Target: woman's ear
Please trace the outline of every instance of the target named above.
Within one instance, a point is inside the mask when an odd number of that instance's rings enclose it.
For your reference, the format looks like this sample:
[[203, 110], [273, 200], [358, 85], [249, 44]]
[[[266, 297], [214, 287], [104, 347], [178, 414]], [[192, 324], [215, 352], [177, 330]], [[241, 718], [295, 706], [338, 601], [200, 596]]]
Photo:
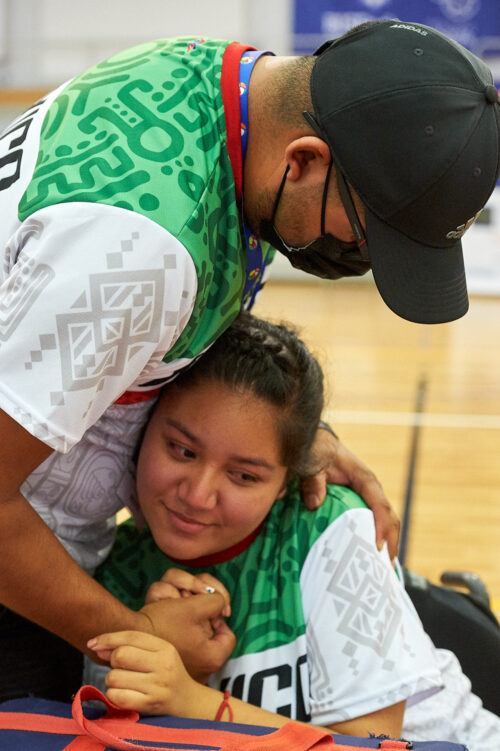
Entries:
[[289, 470], [287, 470], [285, 476], [282, 487], [281, 488], [278, 495], [277, 494], [276, 500], [283, 497], [288, 489], [288, 485], [293, 476], [293, 473]]
[[308, 135], [293, 140], [288, 145], [285, 151], [285, 158], [289, 166], [288, 179], [296, 181], [314, 172], [317, 168], [324, 170], [325, 165], [329, 164], [331, 160], [331, 156], [329, 148], [325, 141], [316, 136]]

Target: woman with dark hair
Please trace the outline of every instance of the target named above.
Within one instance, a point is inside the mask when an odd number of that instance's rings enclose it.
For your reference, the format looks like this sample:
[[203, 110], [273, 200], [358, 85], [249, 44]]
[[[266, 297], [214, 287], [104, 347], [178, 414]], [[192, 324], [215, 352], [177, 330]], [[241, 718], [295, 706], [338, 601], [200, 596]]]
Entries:
[[[173, 645], [150, 635], [130, 631], [101, 635], [88, 644], [113, 667], [105, 678], [109, 698], [118, 705], [146, 712], [212, 719], [229, 705], [234, 721], [278, 727], [291, 719], [314, 723], [340, 733], [400, 735], [415, 704], [432, 716], [433, 695], [446, 694], [435, 652], [385, 550], [376, 549], [373, 516], [361, 499], [350, 490], [330, 485], [324, 506], [312, 514], [303, 507], [295, 480], [309, 451], [323, 408], [323, 378], [320, 366], [293, 331], [246, 315], [241, 316], [189, 370], [165, 387], [144, 434], [137, 461], [137, 496], [147, 525], [140, 530], [132, 520], [121, 526], [111, 556], [97, 573], [100, 582], [133, 610], [161, 598], [191, 596], [217, 590], [226, 598], [226, 622], [214, 624], [216, 633], [231, 628], [238, 642], [229, 660], [214, 675], [190, 677]], [[482, 710], [474, 713], [486, 726], [497, 718]], [[90, 682], [95, 682], [97, 666], [88, 664]]]

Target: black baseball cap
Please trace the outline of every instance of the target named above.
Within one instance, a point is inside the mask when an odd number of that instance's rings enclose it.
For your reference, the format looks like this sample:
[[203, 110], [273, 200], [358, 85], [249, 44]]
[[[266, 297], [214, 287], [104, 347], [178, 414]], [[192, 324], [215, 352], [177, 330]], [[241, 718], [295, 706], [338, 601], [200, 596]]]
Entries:
[[311, 93], [315, 116], [336, 164], [364, 203], [367, 241], [375, 283], [386, 304], [401, 317], [419, 323], [440, 323], [454, 320], [467, 313], [468, 301], [461, 238], [483, 208], [495, 186], [500, 173], [500, 117], [499, 96], [489, 68], [472, 53], [429, 26], [392, 19], [369, 25], [319, 47], [311, 78]]

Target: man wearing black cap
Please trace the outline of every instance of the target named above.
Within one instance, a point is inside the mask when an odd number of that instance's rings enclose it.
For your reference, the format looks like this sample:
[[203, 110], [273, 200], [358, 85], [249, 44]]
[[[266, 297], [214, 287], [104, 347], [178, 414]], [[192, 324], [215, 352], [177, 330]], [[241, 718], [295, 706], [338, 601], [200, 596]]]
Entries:
[[[367, 24], [337, 40], [325, 44], [316, 52], [317, 58], [301, 61], [267, 57], [255, 70], [264, 91], [269, 78], [268, 102], [255, 102], [255, 121], [261, 136], [254, 150], [251, 144], [245, 167], [246, 211], [253, 228], [285, 254], [296, 267], [325, 278], [363, 273], [371, 266], [378, 289], [386, 304], [401, 317], [420, 323], [440, 323], [455, 320], [466, 313], [468, 305], [461, 238], [479, 214], [494, 189], [500, 171], [499, 97], [488, 68], [475, 56], [428, 26], [390, 21]], [[282, 69], [285, 82], [295, 75], [295, 85], [303, 96], [303, 113], [296, 105], [292, 128], [278, 106], [272, 108], [273, 93], [280, 97], [279, 80], [273, 88], [273, 71]], [[252, 190], [260, 174], [267, 191], [267, 215], [271, 220], [260, 217], [266, 201]], [[274, 116], [272, 137], [259, 113], [266, 104]], [[350, 248], [343, 247], [338, 241], [353, 240]], [[323, 202], [317, 198], [323, 185]]]
[[[417, 322], [444, 322], [465, 314], [467, 303], [460, 238], [485, 203], [497, 182], [499, 163], [498, 97], [488, 70], [479, 60], [429, 27], [390, 21], [365, 27], [321, 48], [314, 58], [280, 58], [234, 43], [199, 38], [155, 41], [115, 55], [45, 97], [9, 127], [0, 140], [0, 244], [5, 248], [0, 280], [0, 600], [5, 606], [0, 623], [0, 642], [13, 663], [3, 666], [0, 698], [28, 691], [43, 694], [54, 671], [40, 670], [45, 633], [30, 631], [32, 620], [83, 650], [91, 635], [126, 628], [150, 629], [175, 643], [190, 669], [215, 669], [233, 648], [230, 633], [211, 629], [211, 619], [224, 608], [215, 595], [188, 603], [157, 603], [146, 612], [133, 613], [112, 598], [88, 576], [108, 552], [113, 540], [114, 513], [124, 505], [134, 509], [133, 465], [130, 459], [159, 388], [215, 340], [242, 308], [252, 306], [275, 246], [296, 266], [326, 279], [372, 271], [383, 298], [396, 313]], [[319, 429], [314, 464], [324, 469], [303, 485], [313, 507], [320, 501], [326, 481], [351, 484], [376, 512], [379, 539], [386, 537], [394, 554], [397, 528], [377, 479], [326, 430]], [[12, 684], [22, 665], [25, 673], [17, 688]], [[27, 641], [35, 645], [35, 652], [24, 660]], [[23, 633], [20, 653], [11, 645]]]

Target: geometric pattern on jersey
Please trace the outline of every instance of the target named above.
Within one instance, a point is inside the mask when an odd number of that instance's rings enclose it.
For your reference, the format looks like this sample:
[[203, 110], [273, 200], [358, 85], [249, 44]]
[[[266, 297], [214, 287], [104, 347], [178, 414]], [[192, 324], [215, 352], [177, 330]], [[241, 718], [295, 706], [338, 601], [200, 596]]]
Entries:
[[[7, 247], [5, 256], [9, 257], [10, 252], [16, 254], [17, 273], [8, 278], [5, 285], [5, 291], [0, 298], [0, 343], [9, 339], [55, 274], [48, 265], [38, 263], [32, 258], [24, 254], [23, 249], [28, 239], [38, 237], [43, 227], [42, 223], [34, 219], [25, 223], [17, 234], [18, 242], [15, 249]], [[52, 346], [52, 338], [46, 342], [42, 336], [41, 348], [47, 348]]]
[[234, 181], [226, 145], [227, 139], [220, 83], [222, 60], [228, 42], [185, 37], [142, 44], [105, 60], [70, 82], [50, 106], [41, 130], [39, 154], [33, 176], [19, 204], [19, 218], [23, 220], [43, 208], [66, 202], [91, 202], [104, 203], [142, 214], [170, 232], [187, 248], [196, 266], [199, 291], [193, 312], [181, 336], [165, 356], [167, 363], [179, 357], [192, 357], [203, 351], [232, 321], [240, 308], [246, 270], [239, 214], [235, 201]]
[[[61, 383], [64, 391], [85, 389], [98, 385], [105, 375], [120, 375], [125, 371], [127, 363], [142, 347], [145, 342], [156, 343], [159, 338], [161, 328], [178, 319], [178, 311], [163, 311], [164, 289], [164, 274], [158, 269], [126, 271], [110, 270], [88, 275], [88, 284], [71, 306], [72, 312], [56, 316], [61, 364]], [[55, 337], [49, 333], [40, 335], [41, 348], [31, 352], [31, 361], [24, 364], [26, 369], [31, 369], [34, 362], [42, 362], [44, 350], [56, 348]], [[139, 232], [133, 232], [131, 237], [120, 241], [121, 253], [133, 252], [134, 241], [140, 238]], [[121, 265], [120, 252], [108, 253], [106, 260], [108, 268], [114, 269]], [[172, 253], [163, 256], [164, 268], [175, 268], [176, 258]], [[64, 404], [64, 392], [52, 392], [51, 403], [58, 406]]]
[[[142, 384], [162, 378], [165, 383], [188, 362], [180, 360], [167, 364], [162, 359], [172, 342], [176, 341], [191, 313], [197, 288], [195, 267], [190, 256], [180, 244], [156, 224], [132, 212], [100, 204], [68, 203], [43, 209], [24, 223], [13, 235], [7, 251], [12, 267], [2, 283], [0, 298], [4, 301], [0, 342], [1, 406], [30, 432], [59, 451], [67, 451], [116, 398], [140, 378]], [[16, 258], [15, 252], [18, 242], [22, 247]]]
[[[348, 525], [352, 533], [349, 543], [339, 559], [335, 551], [326, 546], [322, 554], [322, 562], [326, 573], [332, 572], [326, 591], [331, 599], [338, 619], [337, 630], [346, 637], [344, 652], [352, 655], [351, 666], [355, 675], [357, 664], [355, 654], [358, 645], [364, 645], [376, 651], [379, 655], [384, 656], [392, 642], [395, 630], [399, 627], [402, 617], [401, 607], [393, 598], [389, 579], [390, 573], [382, 563], [371, 555], [371, 547], [366, 540], [356, 533], [356, 521], [351, 519]], [[391, 670], [394, 666], [393, 661], [388, 661], [384, 668]]]
[[[396, 599], [392, 580], [394, 575], [381, 561], [372, 554], [373, 547], [358, 531], [356, 518], [350, 518], [346, 524], [350, 532], [347, 545], [340, 555], [332, 546], [325, 545], [316, 563], [317, 576], [323, 578], [324, 584], [322, 589], [326, 603], [330, 603], [335, 619], [335, 631], [339, 646], [347, 661], [346, 667], [354, 680], [362, 671], [361, 663], [366, 657], [366, 650], [372, 650], [381, 658], [378, 662], [380, 669], [389, 673], [394, 670], [395, 660], [386, 657], [398, 634], [399, 647], [415, 659], [415, 653], [406, 637], [403, 625], [403, 605], [401, 599]], [[314, 618], [309, 620], [307, 627], [307, 639], [316, 657], [312, 664], [311, 681], [315, 685], [317, 701], [326, 700], [331, 692], [331, 671], [328, 660], [321, 646], [321, 636], [316, 633], [317, 622]], [[359, 648], [364, 648], [364, 654], [358, 656]]]

